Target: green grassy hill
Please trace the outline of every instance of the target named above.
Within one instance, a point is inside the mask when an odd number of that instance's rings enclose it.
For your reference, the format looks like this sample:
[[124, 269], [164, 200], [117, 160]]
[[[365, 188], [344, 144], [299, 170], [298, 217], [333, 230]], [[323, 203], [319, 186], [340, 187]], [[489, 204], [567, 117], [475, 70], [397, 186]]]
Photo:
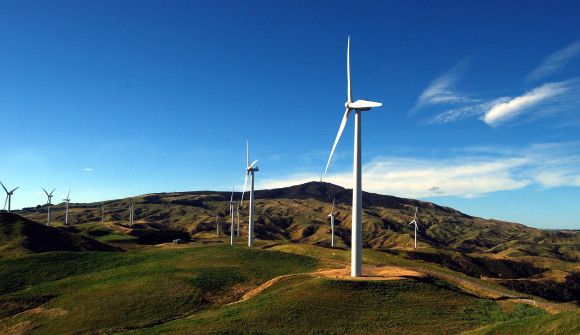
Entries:
[[[279, 334], [311, 333], [316, 334], [357, 334], [376, 333], [410, 334], [425, 333], [456, 334], [485, 326], [502, 325], [503, 329], [516, 330], [519, 319], [528, 324], [549, 314], [544, 310], [512, 300], [490, 299], [486, 294], [425, 273], [401, 275], [391, 274], [359, 280], [336, 278], [334, 274], [348, 264], [348, 251], [301, 244], [280, 244], [263, 249], [242, 246], [189, 244], [156, 246], [130, 250], [123, 253], [89, 252], [51, 252], [28, 255], [0, 260], [0, 334], [49, 334], [108, 333], [179, 334], [204, 333], [233, 334], [244, 333]], [[426, 264], [379, 251], [367, 251], [364, 262], [370, 267], [389, 267], [403, 271], [407, 267], [425, 269]], [[580, 320], [577, 312], [563, 315], [568, 322], [577, 324]], [[453, 272], [434, 265], [429, 266], [449, 273]]]
[[54, 251], [120, 251], [120, 249], [111, 246], [107, 244], [96, 241], [80, 234], [78, 230], [73, 227], [64, 227], [58, 228], [45, 226], [32, 221], [13, 213], [0, 213], [0, 258], [5, 257], [12, 257], [27, 254]]
[[[580, 231], [555, 231], [535, 229], [516, 223], [478, 218], [433, 203], [363, 192], [363, 247], [380, 250], [412, 259], [443, 265], [477, 278], [482, 278], [523, 292], [542, 296], [547, 299], [562, 301], [577, 301], [580, 294], [578, 283], [580, 268]], [[129, 249], [137, 244], [156, 244], [170, 241], [175, 238], [190, 239], [197, 241], [212, 241], [216, 227], [215, 220], [217, 214], [221, 217], [221, 241], [226, 242], [231, 220], [228, 212], [230, 192], [195, 191], [187, 192], [149, 194], [136, 197], [89, 204], [71, 204], [70, 221], [85, 235]], [[332, 200], [336, 197], [336, 246], [345, 250], [350, 247], [351, 203], [352, 191], [327, 183], [312, 182], [291, 187], [256, 192], [256, 237], [263, 243], [288, 242], [321, 246], [330, 246], [330, 228], [328, 216]], [[46, 219], [46, 207], [40, 206], [19, 211], [22, 216], [40, 222]], [[413, 251], [413, 227], [407, 223], [412, 220], [415, 207], [419, 208], [419, 250]], [[64, 221], [64, 205], [60, 204], [52, 207], [53, 221], [57, 226]], [[247, 200], [240, 211], [242, 236], [247, 235]], [[135, 202], [136, 225], [127, 227], [129, 202]], [[104, 224], [100, 224], [102, 204], [105, 209]], [[233, 199], [239, 199], [241, 194], [236, 192]]]

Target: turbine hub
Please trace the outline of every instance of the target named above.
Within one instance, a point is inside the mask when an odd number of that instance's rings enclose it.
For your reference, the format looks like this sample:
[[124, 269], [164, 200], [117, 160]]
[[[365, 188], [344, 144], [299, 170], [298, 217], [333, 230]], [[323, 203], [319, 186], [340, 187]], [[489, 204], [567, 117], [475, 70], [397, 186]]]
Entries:
[[348, 100], [345, 104], [345, 107], [348, 108], [349, 108], [349, 104]]

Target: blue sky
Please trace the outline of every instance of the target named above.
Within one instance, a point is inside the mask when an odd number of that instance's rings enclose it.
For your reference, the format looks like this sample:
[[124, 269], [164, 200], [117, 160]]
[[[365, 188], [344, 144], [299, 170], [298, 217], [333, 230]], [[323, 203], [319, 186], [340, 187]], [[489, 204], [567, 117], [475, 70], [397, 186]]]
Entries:
[[[346, 37], [351, 35], [351, 71], [354, 98], [383, 102], [383, 106], [362, 114], [363, 190], [419, 199], [455, 208], [470, 215], [518, 222], [538, 228], [580, 228], [580, 19], [580, 2], [568, 1], [108, 1], [10, 1], [0, 1], [0, 180], [10, 189], [19, 186], [13, 197], [13, 209], [46, 203], [42, 188], [56, 189], [56, 203], [71, 189], [71, 202], [90, 202], [158, 192], [242, 189], [245, 171], [245, 144], [249, 140], [251, 160], [259, 159], [256, 188], [280, 187], [320, 179], [342, 118], [346, 99]], [[324, 181], [352, 188], [353, 119], [346, 126]]]

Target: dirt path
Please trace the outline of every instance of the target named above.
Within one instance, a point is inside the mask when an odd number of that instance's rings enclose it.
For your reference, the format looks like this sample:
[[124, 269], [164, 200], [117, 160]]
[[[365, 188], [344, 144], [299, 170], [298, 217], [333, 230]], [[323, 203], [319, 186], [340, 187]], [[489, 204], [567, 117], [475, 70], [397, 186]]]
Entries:
[[407, 279], [408, 276], [417, 277], [423, 276], [424, 275], [414, 270], [390, 266], [383, 266], [363, 265], [363, 270], [364, 276], [354, 278], [350, 276], [350, 266], [345, 265], [343, 268], [326, 270], [320, 270], [312, 272], [284, 275], [276, 277], [268, 281], [247, 293], [239, 300], [228, 304], [230, 305], [246, 301], [256, 296], [273, 285], [298, 276], [308, 276], [316, 278], [346, 279], [351, 280], [361, 280], [365, 281], [372, 280], [394, 280]]
[[492, 298], [503, 298], [507, 300], [512, 300], [540, 307], [562, 311], [578, 311], [580, 308], [549, 302], [539, 301], [507, 294], [501, 291], [478, 283], [470, 280], [439, 271], [425, 269], [412, 267], [378, 266], [364, 264], [362, 269], [363, 276], [359, 277], [350, 277], [350, 267], [342, 262], [343, 268], [338, 269], [320, 270], [306, 273], [292, 274], [276, 277], [268, 281], [245, 294], [240, 300], [227, 304], [230, 305], [246, 301], [256, 296], [273, 285], [277, 283], [283, 282], [297, 276], [308, 276], [316, 278], [346, 279], [351, 280], [361, 280], [365, 281], [374, 280], [378, 281], [385, 280], [394, 280], [407, 279], [410, 277], [420, 277], [429, 275], [453, 282], [465, 289], [473, 291], [475, 289], [488, 295]]
[[507, 300], [511, 300], [529, 304], [535, 306], [562, 311], [571, 311], [576, 312], [580, 310], [580, 309], [571, 305], [565, 305], [553, 302], [539, 301], [520, 296], [510, 295], [496, 289], [482, 285], [480, 283], [439, 271], [418, 268], [410, 267], [405, 267], [405, 269], [413, 270], [428, 275], [434, 276], [445, 280], [454, 282], [460, 286], [469, 289], [467, 290], [474, 288], [487, 294], [493, 298], [503, 298]]

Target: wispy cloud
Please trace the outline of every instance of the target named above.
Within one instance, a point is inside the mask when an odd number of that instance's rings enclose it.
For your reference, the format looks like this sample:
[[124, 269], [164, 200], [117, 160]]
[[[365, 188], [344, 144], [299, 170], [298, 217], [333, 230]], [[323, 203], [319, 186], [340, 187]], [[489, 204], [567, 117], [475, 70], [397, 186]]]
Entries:
[[577, 77], [564, 81], [544, 84], [516, 97], [502, 97], [491, 100], [473, 104], [457, 106], [435, 115], [426, 123], [447, 123], [475, 116], [481, 117], [481, 120], [491, 126], [498, 126], [514, 120], [521, 115], [527, 113], [529, 120], [535, 120], [550, 116], [556, 113], [561, 113], [580, 106], [580, 81]]
[[572, 43], [565, 48], [553, 54], [546, 57], [541, 64], [525, 77], [527, 81], [534, 81], [539, 80], [555, 72], [570, 63], [576, 57], [580, 56], [580, 41], [575, 41], [577, 42]]
[[85, 168], [82, 170], [87, 171], [93, 171], [93, 169], [91, 168]]
[[546, 100], [564, 93], [569, 89], [564, 81], [557, 83], [547, 83], [528, 92], [520, 96], [514, 98], [510, 98], [509, 101], [503, 102], [495, 105], [489, 110], [485, 114], [483, 118], [484, 122], [491, 126], [496, 126], [511, 119], [512, 119], [525, 110], [535, 106]]
[[[435, 196], [476, 197], [499, 191], [515, 190], [534, 185], [543, 188], [566, 186], [580, 186], [580, 142], [542, 144], [508, 150], [496, 150], [487, 148], [486, 150], [463, 150], [464, 155], [449, 159], [427, 159], [392, 157], [378, 157], [363, 166], [363, 187], [365, 191], [414, 198], [426, 198]], [[276, 188], [318, 180], [318, 176], [301, 173], [274, 180], [263, 180], [260, 184], [260, 188]], [[352, 189], [352, 170], [331, 175], [323, 180]]]
[[469, 59], [465, 59], [452, 68], [446, 73], [432, 81], [428, 87], [424, 90], [417, 100], [416, 104], [410, 112], [412, 114], [427, 105], [441, 105], [474, 102], [474, 99], [467, 96], [456, 91], [455, 86], [456, 83], [462, 75]]

